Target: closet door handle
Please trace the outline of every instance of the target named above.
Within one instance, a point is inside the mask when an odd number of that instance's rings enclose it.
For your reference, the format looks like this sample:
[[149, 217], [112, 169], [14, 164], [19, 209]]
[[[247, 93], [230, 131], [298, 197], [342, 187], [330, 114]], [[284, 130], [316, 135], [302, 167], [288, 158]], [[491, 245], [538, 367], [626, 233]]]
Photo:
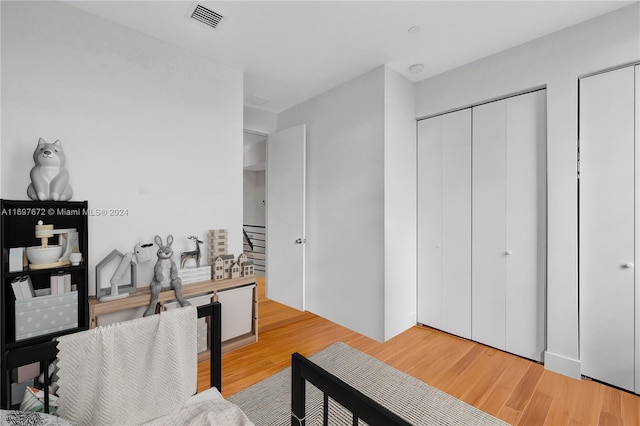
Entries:
[[634, 268], [634, 264], [630, 262], [628, 262], [624, 264], [623, 263], [622, 268], [626, 269], [630, 269]]

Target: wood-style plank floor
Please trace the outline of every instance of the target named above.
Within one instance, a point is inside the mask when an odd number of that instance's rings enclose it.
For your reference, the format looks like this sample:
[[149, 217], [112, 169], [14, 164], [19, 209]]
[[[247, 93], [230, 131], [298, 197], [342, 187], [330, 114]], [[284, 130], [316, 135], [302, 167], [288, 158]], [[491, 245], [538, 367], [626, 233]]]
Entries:
[[[289, 366], [291, 353], [296, 352], [309, 356], [338, 341], [342, 341], [472, 405], [509, 423], [521, 425], [640, 425], [640, 397], [602, 384], [586, 380], [577, 380], [545, 370], [543, 366], [519, 357], [426, 327], [415, 326], [385, 343], [378, 342], [315, 315], [295, 310], [264, 298], [264, 281], [259, 296], [259, 342], [223, 355], [222, 366], [223, 396], [227, 397]], [[199, 367], [200, 391], [208, 387], [208, 363], [202, 363]]]

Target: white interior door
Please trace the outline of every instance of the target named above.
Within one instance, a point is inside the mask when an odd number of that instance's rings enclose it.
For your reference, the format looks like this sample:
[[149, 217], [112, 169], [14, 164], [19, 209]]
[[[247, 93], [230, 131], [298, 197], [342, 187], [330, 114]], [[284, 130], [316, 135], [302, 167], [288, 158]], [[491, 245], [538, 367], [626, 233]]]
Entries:
[[418, 144], [417, 148], [418, 166], [418, 217], [417, 236], [418, 264], [417, 317], [418, 322], [439, 329], [443, 329], [442, 318], [442, 116], [418, 121]]
[[266, 294], [268, 298], [300, 310], [305, 310], [305, 234], [306, 140], [306, 125], [299, 125], [268, 136], [267, 146], [266, 185], [267, 255]]
[[582, 374], [633, 391], [635, 370], [635, 302], [634, 288], [635, 238], [635, 217], [634, 74], [633, 66], [581, 79], [580, 84], [580, 304], [580, 353]]
[[545, 144], [546, 136], [545, 91], [541, 90], [473, 107], [473, 138], [472, 315], [472, 339], [535, 360], [542, 360], [545, 341], [545, 294], [546, 224]]
[[532, 359], [541, 361], [545, 347], [545, 308], [546, 232], [546, 189], [545, 174], [546, 154], [546, 90], [540, 90], [507, 99], [506, 192], [506, 254], [506, 313], [505, 317], [506, 351]]
[[[635, 293], [636, 297], [635, 304], [635, 361], [635, 393], [640, 394], [640, 268], [635, 268], [635, 285], [636, 289]], [[635, 67], [635, 116], [636, 146], [640, 141], [640, 64]], [[635, 209], [636, 213], [635, 218], [635, 250], [636, 256], [640, 254], [640, 196], [636, 195], [635, 200]], [[636, 191], [640, 191], [640, 173], [636, 173], [635, 187]], [[636, 149], [635, 154], [636, 165], [640, 165], [640, 149]]]
[[500, 349], [505, 349], [506, 282], [505, 259], [507, 255], [505, 250], [506, 234], [506, 159], [506, 101], [502, 100], [478, 106], [473, 108], [473, 157], [472, 198], [473, 202], [472, 227], [472, 339]]
[[418, 129], [418, 322], [467, 338], [471, 338], [471, 109], [467, 109], [419, 121]]
[[443, 330], [467, 338], [471, 338], [471, 143], [471, 108], [443, 115], [442, 164], [442, 230], [443, 234], [442, 245], [442, 306]]

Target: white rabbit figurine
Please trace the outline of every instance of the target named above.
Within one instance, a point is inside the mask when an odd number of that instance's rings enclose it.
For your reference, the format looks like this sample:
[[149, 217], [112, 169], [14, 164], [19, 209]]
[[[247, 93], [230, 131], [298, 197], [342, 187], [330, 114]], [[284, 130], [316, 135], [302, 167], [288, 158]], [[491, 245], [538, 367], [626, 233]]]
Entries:
[[158, 247], [157, 255], [158, 259], [154, 267], [154, 274], [151, 284], [150, 282], [151, 298], [149, 306], [144, 313], [144, 317], [155, 314], [156, 306], [159, 294], [162, 289], [168, 287], [175, 290], [176, 298], [182, 307], [192, 305], [182, 297], [182, 282], [178, 275], [178, 269], [175, 263], [172, 259], [173, 251], [171, 247], [173, 240], [172, 235], [168, 235], [166, 245], [163, 244], [161, 237], [156, 235], [154, 240]]

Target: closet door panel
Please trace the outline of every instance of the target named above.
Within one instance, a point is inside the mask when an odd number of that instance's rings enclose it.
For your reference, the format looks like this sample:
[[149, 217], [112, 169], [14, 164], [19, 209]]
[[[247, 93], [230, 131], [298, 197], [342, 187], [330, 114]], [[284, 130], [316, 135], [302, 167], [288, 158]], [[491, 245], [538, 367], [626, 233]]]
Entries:
[[442, 329], [453, 334], [467, 338], [471, 338], [471, 109], [466, 109], [442, 116], [442, 186], [442, 263]]
[[506, 215], [505, 184], [506, 166], [505, 162], [506, 124], [506, 100], [486, 104], [473, 108], [473, 119], [472, 226], [472, 339], [501, 349], [505, 349], [505, 287], [506, 283], [505, 268], [505, 227]]
[[418, 121], [418, 144], [417, 148], [418, 170], [418, 264], [418, 322], [427, 325], [437, 328], [442, 328], [442, 160], [442, 116]]
[[541, 362], [544, 349], [545, 291], [546, 189], [545, 177], [546, 91], [542, 90], [507, 99], [506, 185], [506, 313], [505, 317], [506, 333], [506, 351]]
[[471, 117], [470, 108], [420, 121], [418, 128], [418, 322], [467, 338], [471, 336]]
[[[640, 394], [640, 270], [635, 268], [635, 311], [635, 378], [635, 393]], [[635, 68], [635, 140], [636, 147], [640, 144], [640, 65], [636, 65]], [[635, 188], [636, 188], [635, 209], [636, 214], [635, 217], [635, 248], [636, 258], [640, 256], [640, 193], [640, 173], [636, 173]], [[636, 165], [640, 165], [640, 149], [636, 149], [635, 155]]]
[[580, 317], [581, 368], [583, 374], [629, 390], [634, 390], [634, 323], [634, 203], [635, 190], [634, 185], [634, 68], [628, 67], [582, 79], [580, 83], [580, 152], [581, 161], [580, 192]]

